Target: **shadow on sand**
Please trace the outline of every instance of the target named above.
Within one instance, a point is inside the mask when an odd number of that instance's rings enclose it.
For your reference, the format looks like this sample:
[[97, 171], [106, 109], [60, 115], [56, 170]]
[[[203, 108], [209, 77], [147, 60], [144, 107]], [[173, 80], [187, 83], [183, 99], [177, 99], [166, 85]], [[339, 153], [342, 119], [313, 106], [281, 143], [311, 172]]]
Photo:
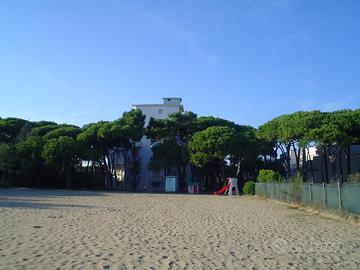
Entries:
[[79, 197], [86, 196], [84, 197], [97, 196], [106, 196], [107, 194], [106, 192], [100, 191], [89, 191], [75, 190], [53, 189], [44, 189], [22, 188], [0, 188], [0, 196], [7, 196], [32, 197], [51, 198], [67, 196], [75, 197]]
[[1, 198], [0, 196], [0, 208], [21, 208], [44, 209], [65, 208], [93, 208], [93, 206], [86, 205], [72, 204], [70, 204], [48, 203], [40, 200], [35, 200], [17, 199]]
[[89, 191], [60, 190], [37, 189], [16, 188], [0, 188], [0, 208], [30, 208], [39, 209], [62, 208], [93, 208], [93, 206], [77, 204], [65, 203], [53, 203], [47, 199], [53, 199], [65, 197], [82, 197], [103, 196], [107, 196], [107, 194], [103, 192]]

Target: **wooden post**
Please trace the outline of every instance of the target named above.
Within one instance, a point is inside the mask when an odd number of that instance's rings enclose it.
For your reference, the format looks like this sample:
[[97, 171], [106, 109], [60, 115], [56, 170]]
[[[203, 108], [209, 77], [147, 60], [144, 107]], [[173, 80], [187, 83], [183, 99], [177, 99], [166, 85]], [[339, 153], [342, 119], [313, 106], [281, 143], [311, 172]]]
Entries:
[[342, 202], [341, 191], [341, 187], [340, 182], [339, 180], [337, 184], [338, 190], [338, 194], [339, 204], [339, 208], [342, 209]]
[[326, 208], [326, 193], [325, 182], [323, 182], [323, 199], [324, 205]]
[[312, 204], [312, 190], [310, 180], [309, 183], [309, 203]]

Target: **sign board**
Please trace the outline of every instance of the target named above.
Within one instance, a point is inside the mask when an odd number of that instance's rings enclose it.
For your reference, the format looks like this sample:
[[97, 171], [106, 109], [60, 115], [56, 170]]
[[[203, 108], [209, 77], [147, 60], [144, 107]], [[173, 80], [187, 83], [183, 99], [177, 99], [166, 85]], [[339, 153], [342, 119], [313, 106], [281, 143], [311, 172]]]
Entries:
[[175, 176], [166, 176], [165, 185], [165, 192], [176, 192], [177, 190], [177, 177]]

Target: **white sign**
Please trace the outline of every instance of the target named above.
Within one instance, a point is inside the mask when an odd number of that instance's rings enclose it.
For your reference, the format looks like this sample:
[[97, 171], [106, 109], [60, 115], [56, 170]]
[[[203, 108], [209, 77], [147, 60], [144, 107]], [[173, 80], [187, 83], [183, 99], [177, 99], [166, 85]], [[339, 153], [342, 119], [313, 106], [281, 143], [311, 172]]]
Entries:
[[165, 186], [165, 192], [176, 192], [177, 188], [176, 190], [177, 180], [176, 182], [177, 178], [174, 176], [168, 176], [166, 177]]

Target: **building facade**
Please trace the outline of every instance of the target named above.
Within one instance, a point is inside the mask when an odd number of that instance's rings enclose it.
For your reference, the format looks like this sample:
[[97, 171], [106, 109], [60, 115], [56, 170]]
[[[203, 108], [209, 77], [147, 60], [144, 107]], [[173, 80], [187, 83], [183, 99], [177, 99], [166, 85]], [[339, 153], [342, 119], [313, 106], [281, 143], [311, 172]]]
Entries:
[[[116, 159], [117, 175], [118, 180], [123, 183], [123, 187], [126, 189], [130, 189], [130, 185], [133, 177], [130, 172], [132, 165], [132, 161], [136, 160], [140, 166], [140, 172], [137, 178], [137, 185], [136, 190], [141, 191], [146, 191], [161, 192], [165, 190], [165, 184], [164, 173], [162, 170], [157, 172], [150, 171], [148, 167], [152, 154], [152, 149], [151, 151], [152, 144], [151, 140], [144, 136], [139, 143], [137, 143], [135, 152], [131, 152], [127, 158], [128, 160], [126, 180], [124, 177], [124, 158], [120, 157]], [[166, 119], [172, 114], [179, 112], [184, 112], [181, 98], [163, 98], [163, 104], [137, 104], [133, 105], [133, 109], [141, 110], [146, 117], [145, 122], [145, 127], [147, 127], [151, 118], [158, 119]]]

